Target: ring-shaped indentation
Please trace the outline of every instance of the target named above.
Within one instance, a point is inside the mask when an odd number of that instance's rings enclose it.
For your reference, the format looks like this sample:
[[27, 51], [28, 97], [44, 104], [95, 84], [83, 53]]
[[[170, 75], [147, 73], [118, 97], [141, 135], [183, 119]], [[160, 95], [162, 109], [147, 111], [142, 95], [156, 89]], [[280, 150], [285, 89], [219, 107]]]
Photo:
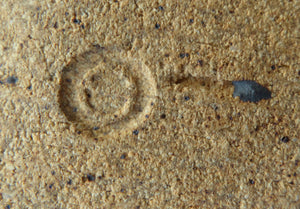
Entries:
[[80, 130], [90, 130], [97, 134], [107, 135], [112, 132], [135, 128], [146, 120], [145, 115], [151, 115], [152, 105], [157, 96], [156, 83], [149, 68], [141, 61], [131, 56], [125, 51], [119, 50], [115, 48], [105, 48], [93, 47], [90, 51], [73, 58], [69, 64], [62, 70], [60, 84], [59, 99], [60, 108], [67, 118], [70, 121]]

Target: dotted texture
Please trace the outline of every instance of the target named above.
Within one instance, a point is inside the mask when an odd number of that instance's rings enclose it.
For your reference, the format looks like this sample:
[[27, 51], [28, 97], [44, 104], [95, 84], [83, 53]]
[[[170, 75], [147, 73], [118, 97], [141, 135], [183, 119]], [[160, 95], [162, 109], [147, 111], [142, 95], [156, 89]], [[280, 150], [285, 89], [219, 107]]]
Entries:
[[[299, 4], [297, 0], [283, 1], [278, 0], [266, 1], [242, 0], [236, 1], [202, 0], [131, 1], [127, 0], [109, 1], [84, 0], [80, 1], [36, 0], [2, 0], [0, 4], [0, 192], [0, 208], [275, 208], [299, 208], [300, 185], [300, 119]], [[252, 80], [267, 87], [272, 93], [272, 98], [255, 103], [233, 98], [234, 88], [231, 81]], [[91, 63], [82, 61], [82, 56], [95, 47], [118, 52], [101, 60], [108, 68], [94, 68], [95, 72], [82, 74], [77, 80], [70, 76], [78, 63], [83, 65], [77, 69], [80, 75], [83, 69], [90, 69]], [[102, 123], [89, 123], [88, 117], [93, 117], [101, 111], [116, 112], [124, 118], [128, 116], [123, 107], [130, 113], [132, 106], [136, 115], [129, 114], [130, 123], [123, 122], [122, 130], [112, 124], [121, 118], [99, 115], [98, 119], [104, 118], [115, 131], [109, 135], [102, 134]], [[121, 86], [132, 86], [136, 86], [133, 92], [121, 89], [122, 95], [114, 98], [106, 92], [113, 92]], [[112, 107], [96, 106], [102, 103], [93, 97], [115, 99]], [[118, 72], [130, 70], [131, 74], [124, 81], [111, 67], [115, 62]], [[104, 69], [117, 82], [101, 81], [98, 76], [104, 75]], [[132, 105], [126, 109], [126, 100], [136, 94], [144, 96], [132, 101]], [[122, 80], [108, 91], [94, 84], [112, 85]], [[66, 101], [86, 101], [83, 106], [73, 106]], [[81, 92], [83, 87], [88, 90], [84, 97], [78, 97], [72, 93]], [[90, 109], [99, 111], [93, 115], [86, 114]], [[119, 62], [128, 65], [123, 69]]]

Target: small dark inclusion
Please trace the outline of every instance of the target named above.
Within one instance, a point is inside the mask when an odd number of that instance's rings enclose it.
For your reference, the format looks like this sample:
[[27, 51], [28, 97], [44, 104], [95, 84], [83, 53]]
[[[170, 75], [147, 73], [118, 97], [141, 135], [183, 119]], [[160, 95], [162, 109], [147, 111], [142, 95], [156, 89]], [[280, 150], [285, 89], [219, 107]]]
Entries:
[[18, 80], [18, 78], [14, 76], [11, 76], [7, 78], [6, 81], [8, 84], [15, 84]]
[[241, 101], [248, 102], [255, 102], [255, 103], [263, 99], [270, 99], [271, 97], [271, 92], [266, 88], [254, 81], [248, 80], [243, 80], [239, 81], [233, 81], [234, 89], [233, 97], [239, 96]]

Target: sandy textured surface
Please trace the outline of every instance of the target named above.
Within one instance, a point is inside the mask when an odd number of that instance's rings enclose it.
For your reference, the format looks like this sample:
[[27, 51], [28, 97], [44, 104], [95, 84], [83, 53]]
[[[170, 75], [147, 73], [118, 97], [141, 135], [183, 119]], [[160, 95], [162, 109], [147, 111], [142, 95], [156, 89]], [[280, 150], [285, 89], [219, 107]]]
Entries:
[[[298, 0], [282, 1], [219, 1], [215, 0], [201, 1], [137, 1], [122, 0], [116, 1], [0, 0], [0, 203], [0, 208], [215, 208], [300, 208], [300, 168], [299, 164], [300, 158], [300, 4]], [[272, 91], [272, 98], [254, 103], [241, 101], [238, 97], [233, 98], [234, 89], [231, 82], [236, 80], [253, 80]]]

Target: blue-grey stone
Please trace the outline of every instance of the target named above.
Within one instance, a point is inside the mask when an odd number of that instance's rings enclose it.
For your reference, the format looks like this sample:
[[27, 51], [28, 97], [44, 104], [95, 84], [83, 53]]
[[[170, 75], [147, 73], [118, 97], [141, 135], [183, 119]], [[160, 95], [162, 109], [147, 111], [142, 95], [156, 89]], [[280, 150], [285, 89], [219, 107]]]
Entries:
[[234, 89], [233, 97], [235, 97], [239, 96], [240, 100], [244, 101], [245, 102], [255, 102], [255, 103], [263, 99], [270, 99], [271, 97], [271, 92], [266, 88], [254, 81], [248, 80], [242, 80], [238, 81], [233, 81]]

